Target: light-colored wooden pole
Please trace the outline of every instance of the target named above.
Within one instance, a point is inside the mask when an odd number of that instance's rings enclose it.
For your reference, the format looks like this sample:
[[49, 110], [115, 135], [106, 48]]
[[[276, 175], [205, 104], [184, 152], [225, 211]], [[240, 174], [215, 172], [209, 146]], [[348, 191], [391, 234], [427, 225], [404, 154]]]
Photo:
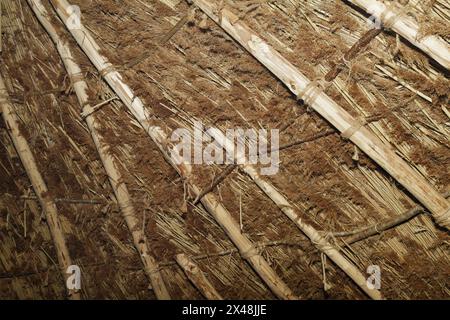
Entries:
[[176, 260], [179, 265], [183, 270], [187, 277], [202, 294], [206, 298], [210, 300], [223, 300], [222, 296], [218, 293], [214, 287], [206, 277], [202, 271], [194, 261], [184, 254], [176, 254]]
[[[160, 150], [166, 160], [179, 174], [186, 182], [193, 194], [197, 195], [201, 193], [201, 189], [193, 182], [191, 165], [182, 159], [175, 159], [170, 146], [170, 139], [168, 135], [161, 127], [155, 126], [151, 120], [151, 116], [141, 100], [123, 80], [122, 76], [105, 57], [100, 54], [100, 48], [88, 30], [82, 25], [78, 28], [70, 28], [68, 24], [70, 16], [69, 3], [64, 0], [51, 0], [60, 18], [68, 28], [76, 41], [103, 77], [137, 120]], [[277, 297], [284, 299], [293, 299], [297, 298], [286, 284], [276, 273], [259, 252], [257, 248], [241, 231], [239, 226], [225, 207], [213, 194], [207, 194], [200, 200], [204, 206], [224, 230], [230, 239], [240, 251], [242, 257], [247, 260], [256, 272]]]
[[432, 214], [436, 222], [443, 227], [450, 229], [450, 204], [427, 180], [396, 154], [391, 145], [383, 142], [368, 129], [364, 126], [365, 122], [363, 119], [356, 119], [335, 102], [286, 59], [262, 39], [233, 13], [225, 8], [219, 10], [207, 0], [193, 0], [193, 3], [218, 24], [231, 36], [287, 86], [290, 91], [307, 102], [312, 108], [341, 132], [343, 136], [355, 144], [373, 160], [377, 163], [422, 203]]
[[434, 35], [429, 35], [421, 37], [419, 33], [420, 29], [419, 25], [412, 19], [403, 12], [404, 8], [397, 9], [391, 6], [386, 6], [383, 2], [375, 0], [351, 0], [349, 1], [373, 16], [387, 28], [391, 29], [428, 55], [448, 70], [450, 70], [450, 46], [441, 37]]
[[67, 281], [70, 275], [67, 273], [68, 267], [72, 265], [71, 258], [66, 244], [64, 234], [58, 216], [57, 208], [44, 180], [38, 169], [34, 156], [26, 140], [20, 131], [19, 119], [15, 113], [13, 105], [10, 103], [10, 99], [4, 81], [0, 74], [0, 104], [3, 118], [8, 132], [12, 140], [16, 150], [34, 189], [34, 191], [45, 214], [46, 219], [54, 244], [59, 267], [65, 281], [64, 284], [68, 292], [68, 298], [74, 300], [80, 300], [80, 294], [77, 290], [67, 289]]
[[132, 235], [134, 245], [140, 256], [142, 262], [144, 266], [144, 270], [151, 283], [154, 292], [157, 298], [163, 300], [169, 300], [170, 296], [166, 287], [157, 262], [150, 251], [145, 234], [141, 227], [138, 219], [127, 187], [122, 178], [115, 160], [109, 151], [111, 147], [104, 141], [99, 133], [99, 127], [95, 117], [91, 113], [91, 107], [87, 93], [88, 87], [81, 70], [70, 50], [67, 41], [63, 40], [49, 18], [49, 13], [39, 0], [28, 0], [29, 5], [54, 42], [72, 82], [73, 87], [84, 114], [91, 114], [85, 118], [91, 135], [112, 187], [123, 216]]
[[252, 165], [245, 162], [245, 155], [239, 152], [234, 144], [234, 142], [227, 138], [225, 134], [218, 129], [214, 128], [210, 128], [207, 133], [223, 148], [227, 150], [227, 154], [234, 154], [236, 163], [244, 163], [241, 168], [255, 183], [279, 208], [310, 240], [321, 252], [325, 254], [360, 287], [367, 295], [373, 299], [380, 300], [382, 296], [379, 290], [372, 289], [368, 288], [366, 277], [360, 272], [356, 266], [347, 259], [323, 236], [311, 225], [303, 221], [287, 198], [278, 191], [269, 181], [259, 174], [257, 169]]

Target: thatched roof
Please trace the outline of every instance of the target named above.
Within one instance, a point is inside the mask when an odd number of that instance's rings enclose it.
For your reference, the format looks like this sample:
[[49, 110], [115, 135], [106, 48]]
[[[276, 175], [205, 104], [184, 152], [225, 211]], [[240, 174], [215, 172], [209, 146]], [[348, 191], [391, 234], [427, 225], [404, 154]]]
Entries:
[[[369, 265], [379, 265], [382, 272], [381, 294], [388, 299], [450, 298], [449, 233], [408, 189], [347, 139], [317, 112], [297, 100], [283, 83], [198, 8], [179, 0], [70, 1], [81, 8], [82, 22], [99, 45], [101, 54], [111, 61], [124, 80], [151, 111], [152, 124], [169, 133], [180, 127], [192, 128], [193, 118], [223, 130], [234, 127], [281, 129], [280, 173], [264, 178], [288, 200], [296, 214], [316, 230], [364, 275]], [[0, 72], [20, 123], [20, 131], [28, 143], [55, 204], [72, 262], [82, 268], [82, 298], [119, 299], [156, 299], [127, 225], [84, 117], [70, 78], [53, 42], [29, 6], [34, 0], [2, 1], [2, 46]], [[194, 165], [188, 180], [174, 169], [121, 100], [117, 97], [63, 24], [52, 6], [60, 1], [36, 0], [44, 5], [60, 37], [66, 41], [85, 78], [92, 107], [106, 100], [110, 101], [95, 112], [99, 132], [129, 192], [137, 220], [136, 226], [143, 235], [172, 299], [203, 298], [201, 291], [176, 260], [176, 254], [185, 254], [197, 265], [211, 285], [225, 299], [272, 299], [276, 297], [235, 244], [205, 203], [192, 204], [195, 197], [191, 184], [205, 190], [228, 166]], [[375, 35], [342, 69], [325, 93], [352, 116], [366, 119], [371, 132], [384, 143], [392, 146], [396, 154], [443, 197], [450, 191], [449, 73], [445, 68], [390, 29]], [[242, 234], [258, 248], [258, 253], [296, 296], [305, 299], [364, 299], [368, 296], [291, 221], [242, 168], [231, 168], [209, 195], [218, 201], [239, 225]], [[45, 214], [3, 122], [0, 122], [0, 298], [67, 298], [51, 232], [47, 226]], [[366, 13], [346, 1], [210, 1], [214, 5], [221, 3], [311, 80], [323, 77], [368, 30]], [[433, 34], [449, 41], [450, 8], [446, 1], [408, 1], [407, 16], [419, 22], [422, 37]], [[351, 232], [400, 217], [414, 209], [407, 220], [356, 240]]]

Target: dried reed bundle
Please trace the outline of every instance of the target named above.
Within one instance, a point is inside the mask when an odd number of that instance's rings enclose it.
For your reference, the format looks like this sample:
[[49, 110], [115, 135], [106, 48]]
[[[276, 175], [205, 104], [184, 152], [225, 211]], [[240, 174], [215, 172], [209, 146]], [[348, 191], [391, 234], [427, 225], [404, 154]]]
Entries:
[[286, 85], [291, 92], [308, 104], [341, 132], [343, 137], [353, 142], [364, 152], [384, 169], [422, 203], [433, 215], [436, 223], [450, 230], [450, 203], [431, 185], [405, 161], [397, 155], [390, 145], [383, 142], [365, 127], [366, 120], [353, 117], [322, 91], [318, 81], [311, 81], [280, 54], [257, 35], [233, 13], [225, 8], [218, 8], [206, 0], [192, 0], [196, 5], [246, 49]]
[[123, 216], [131, 233], [135, 247], [139, 254], [142, 262], [144, 266], [144, 270], [150, 281], [155, 294], [158, 299], [168, 300], [170, 297], [159, 269], [158, 263], [153, 256], [150, 251], [145, 234], [139, 226], [139, 222], [127, 187], [123, 182], [122, 175], [119, 171], [115, 160], [109, 152], [110, 146], [104, 142], [99, 132], [98, 123], [92, 113], [92, 108], [89, 103], [89, 98], [87, 92], [88, 87], [81, 70], [70, 50], [67, 41], [63, 40], [49, 19], [49, 13], [39, 0], [27, 0], [29, 4], [36, 16], [50, 36], [55, 45], [60, 56], [69, 75], [80, 105], [84, 114], [91, 114], [85, 117], [89, 130], [109, 179]]
[[179, 254], [176, 256], [176, 260], [180, 267], [182, 268], [186, 275], [195, 286], [203, 295], [205, 297], [210, 300], [223, 300], [222, 296], [218, 293], [212, 284], [207, 279], [202, 271], [194, 261], [185, 254]]
[[[30, 180], [36, 195], [45, 214], [47, 223], [49, 227], [53, 240], [60, 270], [64, 279], [68, 280], [70, 274], [66, 273], [68, 267], [72, 265], [71, 258], [66, 244], [64, 235], [58, 215], [57, 208], [44, 180], [39, 171], [33, 154], [26, 140], [20, 131], [20, 125], [19, 120], [10, 101], [8, 93], [2, 77], [0, 76], [0, 101], [1, 111], [6, 127], [27, 174]], [[76, 290], [68, 289], [68, 295], [69, 299], [76, 300], [80, 300], [80, 293]]]
[[[185, 181], [190, 188], [193, 194], [197, 195], [201, 193], [201, 189], [192, 182], [192, 172], [190, 164], [186, 163], [181, 159], [173, 160], [170, 148], [168, 134], [159, 126], [152, 125], [149, 112], [145, 108], [143, 103], [140, 98], [135, 95], [129, 86], [125, 84], [121, 75], [104, 56], [100, 55], [100, 48], [88, 30], [82, 25], [78, 28], [69, 28], [70, 10], [70, 4], [64, 0], [51, 0], [60, 18], [68, 28], [79, 45], [106, 81], [120, 98], [160, 150], [166, 160], [180, 175]], [[238, 225], [226, 208], [217, 199], [213, 194], [208, 194], [202, 198], [201, 202], [207, 209], [230, 238], [233, 243], [237, 246], [243, 258], [246, 259], [262, 279], [277, 297], [284, 299], [293, 299], [297, 298], [285, 283], [270, 266], [268, 262], [264, 259], [255, 246], [241, 231]]]
[[[312, 226], [302, 220], [302, 219], [296, 212], [293, 206], [284, 195], [283, 195], [268, 181], [261, 176], [253, 165], [249, 164], [245, 164], [241, 166], [243, 170], [255, 183], [280, 209], [311, 241], [321, 252], [325, 254], [343, 270], [367, 295], [374, 299], [382, 299], [381, 293], [377, 290], [369, 289], [367, 286], [366, 277], [357, 269], [355, 265], [350, 262], [324, 237]], [[208, 132], [219, 144], [231, 154], [236, 150], [233, 141], [229, 140], [219, 129], [210, 129]], [[236, 159], [245, 159], [245, 155], [235, 152]]]
[[421, 50], [447, 69], [450, 70], [450, 47], [443, 39], [438, 36], [432, 35], [420, 37], [419, 32], [419, 25], [412, 19], [406, 16], [402, 10], [399, 10], [392, 6], [388, 6], [381, 1], [373, 0], [350, 0], [350, 2], [356, 5], [372, 15], [382, 23], [384, 27], [391, 29], [406, 39], [412, 44]]

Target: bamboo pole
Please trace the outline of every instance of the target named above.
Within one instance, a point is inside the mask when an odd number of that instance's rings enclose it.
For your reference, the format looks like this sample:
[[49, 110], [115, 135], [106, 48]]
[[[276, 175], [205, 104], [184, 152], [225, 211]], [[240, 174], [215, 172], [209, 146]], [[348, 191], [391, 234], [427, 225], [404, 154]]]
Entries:
[[[350, 262], [324, 237], [312, 226], [305, 222], [301, 218], [294, 209], [293, 205], [268, 181], [261, 176], [253, 165], [246, 163], [240, 166], [242, 169], [254, 182], [279, 208], [310, 240], [320, 251], [328, 256], [343, 271], [370, 297], [377, 300], [383, 299], [381, 293], [377, 290], [369, 289], [367, 285], [366, 277], [362, 274], [354, 264]], [[229, 139], [218, 129], [214, 128], [210, 128], [208, 132], [214, 140], [226, 150], [228, 154], [235, 154], [236, 163], [245, 163], [245, 155], [238, 151], [233, 142]]]
[[119, 171], [115, 160], [109, 151], [110, 147], [103, 139], [99, 133], [99, 125], [92, 113], [87, 92], [88, 87], [81, 70], [67, 43], [58, 33], [55, 27], [50, 21], [49, 14], [46, 9], [42, 4], [40, 0], [27, 0], [33, 11], [53, 41], [69, 75], [83, 113], [88, 114], [85, 118], [91, 135], [112, 187], [123, 216], [132, 235], [134, 245], [139, 254], [144, 267], [144, 270], [151, 284], [157, 298], [163, 300], [169, 300], [170, 296], [166, 287], [157, 262], [151, 253], [145, 234], [139, 226], [139, 221], [126, 184], [122, 182], [122, 175]]
[[205, 276], [203, 272], [193, 260], [184, 254], [176, 254], [176, 260], [179, 265], [183, 270], [186, 275], [189, 279], [194, 285], [202, 294], [206, 298], [210, 300], [223, 300], [222, 296], [218, 293], [214, 287]]
[[196, 5], [247, 50], [288, 87], [290, 91], [310, 105], [316, 111], [342, 133], [343, 137], [350, 140], [385, 170], [423, 204], [432, 214], [436, 222], [443, 227], [450, 229], [450, 204], [426, 179], [413, 169], [400, 157], [396, 154], [391, 145], [384, 143], [368, 129], [364, 126], [366, 120], [355, 118], [336, 103], [318, 87], [316, 81], [311, 81], [280, 54], [263, 40], [234, 14], [224, 7], [218, 13], [216, 7], [206, 0], [192, 0]]
[[351, 0], [349, 1], [373, 16], [381, 22], [385, 28], [389, 28], [407, 40], [432, 58], [441, 65], [450, 71], [450, 46], [440, 37], [433, 35], [421, 37], [419, 33], [420, 29], [419, 25], [414, 20], [410, 18], [401, 11], [391, 6], [386, 6], [383, 2], [375, 0]]
[[57, 208], [55, 204], [44, 180], [38, 169], [34, 156], [26, 140], [20, 131], [20, 126], [18, 118], [14, 111], [14, 107], [10, 102], [9, 96], [2, 77], [0, 74], [0, 108], [8, 132], [14, 144], [16, 150], [19, 156], [32, 185], [41, 207], [45, 214], [46, 219], [53, 241], [57, 257], [59, 267], [65, 282], [64, 284], [67, 290], [69, 300], [80, 300], [80, 293], [76, 290], [68, 289], [66, 283], [70, 275], [67, 272], [68, 268], [72, 263], [63, 232], [58, 216]]
[[[106, 81], [149, 135], [152, 140], [158, 147], [166, 160], [178, 173], [185, 181], [190, 188], [193, 194], [198, 195], [201, 193], [201, 189], [193, 183], [191, 166], [182, 159], [174, 159], [169, 144], [170, 140], [167, 133], [160, 127], [152, 125], [150, 114], [139, 97], [134, 94], [132, 90], [123, 80], [121, 75], [104, 56], [100, 55], [100, 48], [87, 29], [82, 25], [78, 28], [68, 28], [76, 41]], [[217, 199], [213, 194], [207, 194], [200, 200], [204, 206], [224, 230], [228, 236], [240, 251], [241, 255], [252, 267], [277, 297], [284, 299], [295, 299], [297, 298], [289, 288], [270, 266], [260, 253], [253, 243], [242, 233], [236, 222], [228, 211]], [[70, 5], [66, 0], [51, 0], [59, 16], [67, 27], [70, 16], [68, 15]]]

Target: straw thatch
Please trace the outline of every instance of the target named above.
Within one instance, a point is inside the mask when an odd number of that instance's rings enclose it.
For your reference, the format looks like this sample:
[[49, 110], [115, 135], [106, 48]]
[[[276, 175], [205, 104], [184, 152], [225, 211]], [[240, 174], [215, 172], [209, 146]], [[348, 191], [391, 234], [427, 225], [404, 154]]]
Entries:
[[[385, 30], [370, 31], [367, 13], [347, 1], [240, 1], [198, 0], [191, 4], [180, 0], [70, 1], [81, 8], [83, 26], [99, 47], [92, 51], [64, 26], [66, 0], [1, 1], [2, 46], [0, 72], [21, 130], [54, 203], [72, 262], [82, 268], [81, 298], [126, 298], [153, 299], [159, 296], [150, 275], [158, 271], [171, 297], [179, 299], [340, 298], [353, 299], [376, 298], [338, 262], [316, 240], [320, 238], [363, 277], [370, 265], [378, 265], [382, 272], [380, 293], [387, 299], [449, 298], [449, 232], [441, 226], [448, 204], [450, 173], [449, 141], [448, 72], [439, 59], [412, 42], [389, 22]], [[57, 259], [57, 247], [26, 169], [4, 125], [0, 123], [0, 298], [67, 298]], [[176, 128], [192, 129], [194, 119], [222, 130], [235, 127], [280, 129], [280, 173], [267, 178], [251, 174], [260, 166], [199, 165], [176, 167], [167, 157], [166, 137]], [[313, 100], [297, 101], [288, 82], [274, 69], [269, 70], [235, 41], [233, 31], [220, 26], [245, 26], [308, 80], [328, 80], [322, 92], [353, 119], [363, 119], [370, 136], [392, 150], [392, 162], [378, 164], [358, 141], [341, 138], [339, 132], [348, 129], [321, 115]], [[436, 37], [448, 45], [450, 9], [446, 2], [409, 0], [403, 17], [415, 22], [421, 39]], [[46, 12], [45, 18], [71, 55], [70, 61], [79, 66], [85, 86], [85, 96], [80, 102], [94, 107], [81, 114], [76, 72], [67, 68], [49, 35], [27, 3], [41, 3]], [[138, 250], [143, 236], [158, 269], [144, 270]], [[121, 76], [121, 89], [126, 86], [143, 102], [139, 105], [133, 94], [127, 99], [111, 80], [107, 60]], [[125, 185], [135, 219], [130, 224], [117, 188]], [[410, 174], [402, 180], [389, 168], [398, 160]], [[410, 178], [427, 186], [425, 192], [406, 182]], [[118, 176], [112, 179], [105, 158], [112, 162]], [[94, 135], [100, 136], [108, 151], [103, 155]], [[202, 10], [201, 3], [210, 5], [212, 21]], [[389, 8], [404, 6], [404, 1], [396, 1]], [[95, 117], [95, 129], [85, 121]], [[319, 238], [311, 236], [306, 230], [314, 230]], [[230, 24], [225, 13], [232, 13]], [[266, 264], [261, 272], [260, 261]]]

